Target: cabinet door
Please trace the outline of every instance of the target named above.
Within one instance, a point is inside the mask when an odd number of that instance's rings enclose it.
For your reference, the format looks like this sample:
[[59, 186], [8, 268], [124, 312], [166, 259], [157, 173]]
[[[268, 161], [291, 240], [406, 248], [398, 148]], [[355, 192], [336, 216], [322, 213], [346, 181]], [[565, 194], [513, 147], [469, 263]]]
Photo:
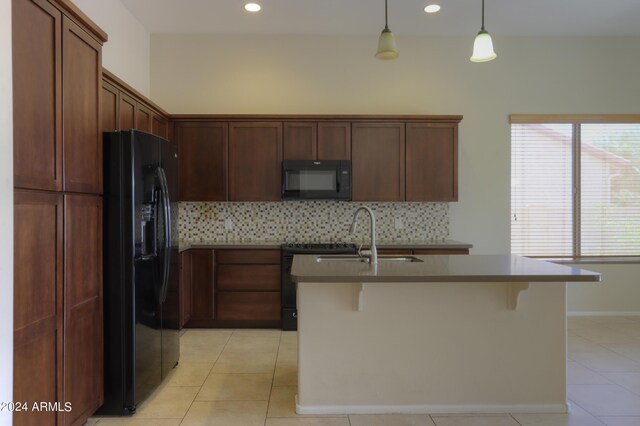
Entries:
[[61, 13], [46, 1], [13, 0], [12, 5], [13, 102], [14, 154], [14, 186], [24, 188], [54, 190], [62, 190], [62, 134], [61, 39]]
[[[63, 401], [62, 376], [62, 346], [63, 306], [62, 302], [63, 258], [63, 207], [61, 194], [15, 191], [14, 196], [14, 339], [13, 401], [26, 401], [30, 408], [33, 403], [43, 401]], [[56, 425], [56, 417], [63, 418], [52, 411], [35, 412], [14, 412], [14, 425]]]
[[63, 81], [64, 161], [64, 190], [71, 192], [102, 193], [102, 137], [100, 125], [100, 98], [102, 71], [101, 58], [101, 45], [70, 19], [63, 17]]
[[282, 148], [282, 123], [270, 122], [229, 123], [229, 201], [281, 201], [281, 176]]
[[176, 123], [175, 130], [175, 138], [178, 145], [179, 163], [180, 201], [227, 201], [227, 195], [228, 128], [226, 123], [185, 123]]
[[135, 119], [136, 115], [136, 103], [135, 99], [120, 91], [119, 100], [119, 130], [128, 130], [136, 128], [136, 123]]
[[190, 249], [191, 265], [191, 321], [212, 321], [214, 317], [214, 254], [213, 250], [207, 249]]
[[71, 424], [81, 419], [85, 419], [103, 404], [103, 316], [102, 263], [102, 197], [87, 195], [65, 195], [65, 232], [64, 255], [65, 271], [64, 284], [65, 300], [64, 373], [65, 401], [70, 401], [74, 410], [65, 414], [65, 424]]
[[401, 201], [405, 199], [405, 123], [352, 123], [352, 200], [357, 201]]
[[284, 122], [283, 160], [317, 160], [317, 123], [309, 122]]
[[408, 123], [406, 137], [406, 201], [457, 201], [458, 196], [457, 179], [457, 125], [436, 124]]
[[179, 284], [180, 302], [180, 327], [182, 327], [191, 319], [192, 301], [192, 291], [191, 284], [192, 286], [191, 263], [191, 253], [190, 249], [180, 253], [180, 280]]
[[146, 132], [151, 132], [151, 120], [152, 114], [151, 110], [141, 103], [137, 101], [136, 106], [136, 122], [135, 129]]
[[341, 123], [319, 122], [318, 127], [317, 160], [351, 160], [351, 123]]
[[168, 120], [162, 116], [158, 114], [152, 112], [151, 131], [153, 134], [161, 137], [168, 140]]
[[102, 132], [111, 132], [119, 130], [118, 125], [118, 98], [119, 90], [114, 86], [103, 81], [102, 86]]

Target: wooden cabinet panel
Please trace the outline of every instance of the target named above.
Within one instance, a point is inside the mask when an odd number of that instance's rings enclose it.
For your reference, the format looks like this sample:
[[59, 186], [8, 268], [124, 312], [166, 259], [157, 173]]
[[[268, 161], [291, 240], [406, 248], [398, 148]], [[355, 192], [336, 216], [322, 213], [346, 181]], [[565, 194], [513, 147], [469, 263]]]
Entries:
[[311, 122], [284, 122], [283, 160], [317, 160], [317, 123]]
[[179, 319], [180, 327], [183, 327], [191, 319], [192, 299], [191, 259], [190, 250], [187, 250], [180, 253], [180, 273], [179, 292], [180, 306]]
[[219, 291], [280, 291], [280, 265], [222, 265], [218, 264], [216, 271], [216, 289]]
[[165, 139], [168, 139], [168, 120], [165, 118], [155, 113], [152, 113], [151, 129], [151, 133], [152, 133]]
[[469, 254], [469, 249], [414, 249], [413, 254], [418, 255], [465, 255]]
[[146, 132], [151, 132], [151, 120], [152, 114], [151, 110], [144, 105], [139, 102], [136, 102], [136, 118], [135, 116], [136, 122], [135, 129]]
[[225, 249], [216, 251], [216, 264], [280, 264], [281, 260], [281, 253], [279, 249], [263, 249], [259, 250], [247, 249]]
[[318, 127], [317, 160], [351, 160], [351, 123], [345, 123], [319, 122]]
[[378, 252], [379, 255], [410, 255], [414, 252], [410, 249], [379, 249]]
[[73, 410], [65, 415], [65, 425], [81, 424], [103, 404], [103, 381], [104, 373], [102, 328], [103, 330], [102, 307], [102, 298], [96, 298], [76, 307], [68, 313], [65, 328], [65, 400], [72, 404]]
[[[13, 393], [14, 401], [25, 401], [30, 404], [41, 401], [63, 401], [62, 377], [63, 313], [62, 295], [63, 289], [63, 202], [62, 194], [24, 191], [14, 191], [14, 344]], [[14, 425], [31, 425], [54, 424], [57, 417], [63, 418], [54, 412], [29, 412], [14, 413]]]
[[102, 197], [90, 195], [65, 195], [65, 275], [64, 279], [65, 297], [65, 330], [64, 337], [65, 357], [64, 366], [65, 400], [72, 403], [73, 411], [65, 414], [65, 424], [83, 421], [103, 404], [103, 317], [102, 284]]
[[221, 292], [217, 294], [217, 319], [223, 321], [280, 321], [280, 292]]
[[407, 123], [406, 139], [406, 201], [457, 201], [458, 196], [457, 179], [457, 125]]
[[64, 153], [64, 190], [72, 192], [102, 193], [102, 138], [100, 124], [100, 99], [102, 66], [101, 61], [101, 45], [70, 19], [64, 17], [62, 38], [63, 48], [63, 89]]
[[213, 250], [207, 249], [190, 249], [191, 265], [191, 287], [192, 291], [191, 308], [191, 320], [196, 321], [200, 321], [213, 320], [214, 316], [214, 254]]
[[191, 123], [185, 122], [175, 124], [175, 139], [178, 145], [179, 163], [180, 201], [227, 201], [228, 128], [226, 123]]
[[119, 126], [118, 130], [128, 130], [136, 128], [136, 123], [135, 119], [136, 115], [136, 103], [135, 99], [131, 97], [120, 91], [119, 96]]
[[405, 199], [405, 123], [352, 123], [352, 200], [357, 201], [401, 201]]
[[19, 90], [14, 90], [13, 104], [14, 164], [14, 186], [24, 188], [55, 190], [62, 190], [62, 145], [61, 30], [62, 13], [45, 1], [13, 0], [12, 5], [13, 86]]
[[282, 130], [282, 124], [278, 122], [240, 122], [229, 124], [229, 201], [279, 201], [281, 197]]
[[117, 88], [103, 81], [102, 86], [102, 132], [112, 132], [118, 130], [118, 98], [119, 92]]

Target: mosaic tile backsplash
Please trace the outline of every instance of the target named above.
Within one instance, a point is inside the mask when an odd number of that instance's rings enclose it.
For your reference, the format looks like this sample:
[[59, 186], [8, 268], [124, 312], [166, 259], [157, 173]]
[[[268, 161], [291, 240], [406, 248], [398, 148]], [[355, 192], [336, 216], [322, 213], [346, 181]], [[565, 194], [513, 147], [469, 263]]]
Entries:
[[326, 201], [298, 201], [294, 202], [184, 202], [179, 204], [179, 238], [182, 243], [220, 242], [268, 242], [277, 243], [300, 242], [312, 243], [329, 242], [349, 242], [358, 243], [369, 242], [369, 216], [361, 212], [356, 235], [350, 235], [349, 230], [356, 209], [362, 205], [370, 206], [375, 214], [378, 240], [382, 242], [415, 242], [440, 241], [448, 238], [449, 230], [448, 203], [369, 203]]

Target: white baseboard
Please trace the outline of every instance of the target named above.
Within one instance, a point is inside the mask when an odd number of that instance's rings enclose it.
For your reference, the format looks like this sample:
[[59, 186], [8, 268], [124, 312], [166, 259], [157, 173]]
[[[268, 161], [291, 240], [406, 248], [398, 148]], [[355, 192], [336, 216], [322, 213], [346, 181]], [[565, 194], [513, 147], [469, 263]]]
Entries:
[[441, 405], [364, 405], [316, 406], [299, 406], [296, 396], [296, 413], [308, 415], [351, 414], [454, 414], [489, 413], [568, 413], [568, 408], [566, 404], [516, 404], [494, 405], [459, 405], [455, 404]]
[[612, 316], [640, 316], [640, 311], [569, 311], [566, 315], [570, 317], [591, 316], [599, 316], [603, 317]]

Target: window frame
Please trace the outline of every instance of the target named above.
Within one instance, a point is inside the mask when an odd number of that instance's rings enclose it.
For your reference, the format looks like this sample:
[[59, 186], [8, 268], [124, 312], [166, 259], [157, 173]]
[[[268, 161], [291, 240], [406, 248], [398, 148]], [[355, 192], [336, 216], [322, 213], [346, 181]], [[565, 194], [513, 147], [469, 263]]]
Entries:
[[[640, 114], [510, 114], [509, 119], [510, 136], [513, 124], [572, 124], [572, 161], [573, 169], [572, 176], [573, 198], [573, 207], [572, 211], [573, 231], [572, 240], [573, 256], [526, 256], [533, 258], [552, 260], [557, 263], [608, 263], [612, 264], [631, 263], [640, 263], [640, 253], [636, 255], [614, 255], [582, 256], [581, 251], [581, 133], [581, 124], [640, 124]], [[510, 151], [512, 146], [510, 141]]]

